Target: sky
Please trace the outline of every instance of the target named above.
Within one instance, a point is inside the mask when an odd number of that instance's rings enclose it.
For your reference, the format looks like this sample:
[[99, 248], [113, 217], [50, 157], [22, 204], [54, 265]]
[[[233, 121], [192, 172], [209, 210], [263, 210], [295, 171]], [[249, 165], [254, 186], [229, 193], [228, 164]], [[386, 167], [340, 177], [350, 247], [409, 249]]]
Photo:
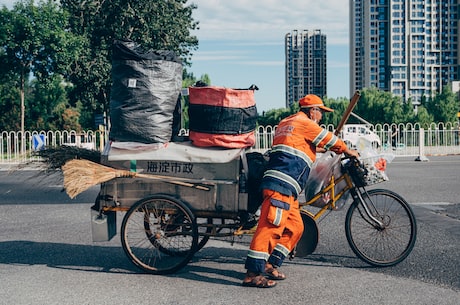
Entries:
[[259, 1], [249, 0], [190, 0], [186, 3], [193, 3], [198, 6], [193, 15], [195, 20], [199, 22], [199, 30], [194, 32], [199, 41], [199, 47], [192, 58], [192, 68], [186, 68], [198, 78], [203, 74], [209, 74], [212, 85], [234, 88], [246, 88], [255, 83], [260, 89], [254, 94], [259, 112], [285, 107], [285, 65], [284, 36], [294, 30], [311, 30], [320, 29], [327, 39], [327, 95], [332, 98], [349, 97], [349, 35], [348, 31], [349, 1], [339, 0], [263, 0]]
[[[285, 69], [284, 36], [294, 30], [320, 30], [327, 37], [327, 94], [329, 98], [349, 97], [349, 24], [349, 1], [337, 0], [188, 0], [187, 4], [193, 3], [198, 6], [193, 12], [193, 19], [199, 22], [199, 30], [192, 32], [199, 40], [198, 50], [194, 51], [191, 62], [192, 66], [186, 68], [198, 78], [208, 73], [212, 85], [233, 88], [247, 88], [254, 83], [259, 89], [255, 94], [258, 112], [285, 107]], [[6, 5], [9, 9], [17, 0], [0, 0], [0, 5]]]

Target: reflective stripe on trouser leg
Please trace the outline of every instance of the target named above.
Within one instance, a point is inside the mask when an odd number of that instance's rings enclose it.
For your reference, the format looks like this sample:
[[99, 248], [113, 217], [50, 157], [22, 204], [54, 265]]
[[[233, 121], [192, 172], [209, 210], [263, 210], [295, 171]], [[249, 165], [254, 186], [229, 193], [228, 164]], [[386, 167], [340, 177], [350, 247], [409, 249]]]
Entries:
[[[268, 260], [271, 253], [276, 249], [282, 254], [287, 252], [287, 255], [292, 250], [302, 235], [303, 229], [303, 222], [300, 214], [298, 201], [292, 197], [286, 196], [274, 191], [264, 190], [264, 201], [261, 210], [261, 214], [256, 231], [251, 242], [250, 249], [245, 265], [246, 269], [252, 272], [260, 273], [264, 272], [264, 263]], [[272, 198], [276, 199], [290, 204], [290, 210], [283, 212], [282, 226], [275, 226], [267, 220], [268, 211], [271, 205], [270, 200]]]
[[248, 271], [256, 273], [263, 273], [265, 270], [265, 265], [267, 260], [270, 254], [266, 253], [252, 250], [249, 250], [246, 260], [245, 265], [245, 267]]
[[269, 258], [268, 261], [273, 267], [277, 268], [281, 266], [285, 258], [290, 252], [290, 250], [283, 246], [279, 244], [275, 246], [275, 248]]

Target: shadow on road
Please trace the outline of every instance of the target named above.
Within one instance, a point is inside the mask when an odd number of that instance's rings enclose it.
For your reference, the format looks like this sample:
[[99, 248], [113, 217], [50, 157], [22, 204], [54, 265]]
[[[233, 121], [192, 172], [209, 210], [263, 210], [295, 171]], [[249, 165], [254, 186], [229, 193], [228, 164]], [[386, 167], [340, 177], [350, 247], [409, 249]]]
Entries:
[[140, 273], [138, 269], [133, 265], [129, 261], [121, 248], [117, 247], [82, 245], [77, 245], [58, 243], [23, 241], [8, 241], [4, 242], [0, 242], [0, 264], [44, 265], [54, 268], [68, 269], [95, 272], [126, 273]]

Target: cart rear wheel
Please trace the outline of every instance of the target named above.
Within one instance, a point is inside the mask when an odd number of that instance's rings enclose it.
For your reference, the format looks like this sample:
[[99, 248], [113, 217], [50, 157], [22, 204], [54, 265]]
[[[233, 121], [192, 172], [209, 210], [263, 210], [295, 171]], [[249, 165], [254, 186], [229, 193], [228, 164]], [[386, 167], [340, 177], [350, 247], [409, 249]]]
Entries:
[[126, 214], [123, 220], [121, 228], [121, 240], [124, 251], [135, 265], [147, 272], [155, 274], [167, 274], [175, 272], [185, 266], [192, 257], [197, 249], [198, 239], [198, 231], [195, 219], [189, 208], [182, 202], [173, 197], [166, 195], [154, 195], [140, 200], [134, 204]]

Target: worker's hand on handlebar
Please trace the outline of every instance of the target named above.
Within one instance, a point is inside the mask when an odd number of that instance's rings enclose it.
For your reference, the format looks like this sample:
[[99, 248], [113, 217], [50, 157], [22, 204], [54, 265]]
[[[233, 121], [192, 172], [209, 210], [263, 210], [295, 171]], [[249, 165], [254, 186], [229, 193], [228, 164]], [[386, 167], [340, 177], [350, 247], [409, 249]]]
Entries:
[[327, 150], [326, 149], [321, 147], [317, 147], [316, 149], [316, 153], [325, 153]]
[[358, 158], [360, 156], [358, 151], [356, 150], [347, 148], [344, 152], [347, 156], [352, 157]]

